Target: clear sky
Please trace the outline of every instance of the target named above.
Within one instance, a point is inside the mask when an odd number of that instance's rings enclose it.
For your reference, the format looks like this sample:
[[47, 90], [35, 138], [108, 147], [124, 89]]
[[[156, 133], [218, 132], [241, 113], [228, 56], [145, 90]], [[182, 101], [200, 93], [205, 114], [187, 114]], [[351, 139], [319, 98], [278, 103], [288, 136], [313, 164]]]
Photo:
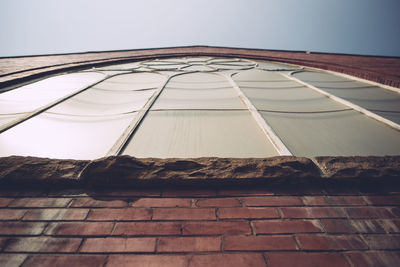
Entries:
[[325, 52], [396, 56], [400, 56], [400, 0], [0, 0], [0, 56], [12, 56], [110, 50], [196, 45], [202, 45]]

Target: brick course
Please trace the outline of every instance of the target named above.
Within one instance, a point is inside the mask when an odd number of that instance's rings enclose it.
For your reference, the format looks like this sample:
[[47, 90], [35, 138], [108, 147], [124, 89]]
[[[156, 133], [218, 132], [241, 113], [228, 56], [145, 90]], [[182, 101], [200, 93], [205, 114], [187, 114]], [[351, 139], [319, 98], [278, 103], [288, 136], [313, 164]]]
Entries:
[[314, 192], [297, 190], [295, 196], [290, 196], [287, 188], [277, 189], [273, 192], [269, 189], [198, 190], [189, 198], [190, 189], [162, 190], [157, 195], [149, 196], [149, 190], [135, 191], [134, 196], [129, 196], [129, 191], [100, 191], [77, 194], [70, 198], [71, 192], [55, 191], [30, 194], [11, 190], [0, 192], [0, 199], [7, 199], [0, 209], [0, 265], [33, 266], [119, 266], [123, 265], [176, 266], [358, 266], [394, 266], [400, 261], [400, 221], [397, 204], [400, 192], [383, 193], [362, 195], [357, 189], [345, 190], [346, 196], [341, 189], [332, 194], [318, 188]]
[[167, 235], [180, 235], [181, 231], [182, 225], [181, 223], [171, 222], [151, 222], [145, 221], [147, 222], [121, 222], [117, 223], [114, 232], [113, 230], [113, 235], [135, 236], [150, 235], [158, 236]]
[[6, 85], [24, 81], [46, 75], [84, 68], [90, 68], [96, 65], [130, 62], [140, 60], [175, 56], [202, 55], [229, 57], [245, 57], [245, 58], [277, 61], [330, 70], [351, 75], [373, 81], [396, 87], [400, 87], [399, 71], [400, 71], [400, 59], [395, 57], [385, 57], [318, 53], [253, 49], [215, 47], [205, 46], [193, 46], [187, 47], [164, 48], [122, 51], [56, 55], [23, 57], [7, 58], [0, 58], [0, 88], [2, 83]]
[[339, 266], [344, 267], [348, 267], [350, 266], [343, 255], [338, 253], [303, 253], [267, 253], [266, 256], [269, 262], [271, 267], [294, 267], [292, 266], [301, 267], [318, 266], [331, 267], [335, 267]]
[[141, 209], [143, 208], [132, 209], [124, 208], [126, 209], [117, 208], [113, 209], [107, 208], [103, 209], [91, 209], [88, 218], [88, 220], [100, 221], [115, 220], [119, 221], [140, 220], [148, 220], [152, 217], [151, 216], [152, 213], [150, 209]]
[[156, 238], [112, 238], [106, 237], [108, 238], [89, 238], [85, 240], [80, 251], [83, 252], [98, 252], [102, 253], [117, 252], [121, 253], [128, 252], [154, 252], [155, 248], [155, 244]]
[[274, 208], [222, 208], [218, 209], [218, 217], [221, 219], [231, 219], [250, 218], [278, 218], [279, 216], [277, 210]]
[[9, 239], [6, 246], [4, 250], [6, 252], [56, 252], [54, 253], [61, 252], [66, 252], [64, 253], [73, 252], [77, 252], [78, 249], [83, 239], [77, 238], [63, 238], [41, 237], [30, 237], [28, 238], [15, 238]]

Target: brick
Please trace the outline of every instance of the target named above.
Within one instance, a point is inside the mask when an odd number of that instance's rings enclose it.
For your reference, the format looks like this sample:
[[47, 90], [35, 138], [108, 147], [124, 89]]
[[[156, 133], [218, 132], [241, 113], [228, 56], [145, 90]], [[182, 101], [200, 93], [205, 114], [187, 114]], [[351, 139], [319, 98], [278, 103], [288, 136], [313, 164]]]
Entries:
[[218, 217], [221, 219], [228, 219], [255, 218], [279, 218], [279, 214], [275, 208], [221, 208], [219, 209], [218, 210]]
[[283, 250], [296, 250], [297, 246], [295, 241], [293, 237], [287, 236], [228, 236], [224, 238], [224, 251], [245, 251], [247, 250], [254, 251]]
[[322, 227], [315, 221], [307, 220], [309, 221], [257, 221], [253, 222], [254, 227], [257, 234], [262, 234], [283, 233], [310, 233], [323, 232]]
[[353, 235], [340, 236], [334, 235], [336, 236], [320, 235], [297, 235], [297, 239], [299, 242], [302, 249], [307, 250], [355, 250], [368, 249], [364, 242], [357, 236]]
[[393, 235], [385, 234], [387, 235], [381, 234], [383, 235], [377, 234], [371, 234], [369, 235], [363, 235], [363, 237], [365, 241], [371, 249], [375, 249], [379, 250], [384, 249], [400, 249], [400, 236], [398, 235]]
[[333, 185], [335, 184], [330, 184], [329, 187], [324, 188], [325, 194], [330, 195], [349, 196], [350, 196], [358, 195], [363, 194], [359, 191], [363, 190], [358, 187], [353, 186], [349, 185], [349, 187], [344, 187], [343, 185], [339, 184]]
[[309, 206], [345, 206], [362, 205], [366, 205], [366, 203], [361, 196], [306, 196], [303, 199], [304, 203]]
[[167, 189], [162, 192], [162, 196], [165, 197], [212, 197], [217, 195], [217, 191], [215, 190], [186, 190], [182, 189], [182, 190], [179, 189], [175, 190]]
[[188, 257], [180, 255], [110, 255], [107, 263], [106, 267], [132, 266], [160, 267], [188, 267]]
[[183, 234], [186, 235], [225, 235], [246, 234], [250, 234], [251, 230], [248, 222], [244, 221], [227, 221], [223, 222], [219, 221], [217, 222], [188, 222], [183, 224]]
[[101, 253], [114, 252], [118, 252], [122, 253], [127, 252], [154, 252], [156, 239], [154, 238], [87, 238], [84, 242], [80, 251], [83, 252], [97, 252]]
[[92, 209], [90, 212], [87, 220], [105, 221], [110, 220], [126, 221], [143, 220], [150, 220], [151, 218], [152, 212], [150, 209], [136, 208], [126, 208], [122, 209], [118, 208], [114, 209], [104, 208], [106, 209]]
[[199, 208], [195, 209], [183, 208], [159, 208], [153, 210], [153, 220], [214, 220], [216, 219], [215, 210], [210, 208]]
[[326, 197], [324, 196], [303, 196], [302, 198], [305, 205], [312, 206], [326, 206]]
[[220, 251], [221, 245], [221, 237], [160, 237], [157, 248], [157, 252], [199, 252], [216, 251]]
[[323, 225], [326, 232], [331, 233], [382, 233], [386, 231], [383, 228], [380, 223], [374, 220], [352, 220], [328, 219], [326, 220], [321, 220], [322, 225]]
[[20, 190], [12, 192], [11, 190], [10, 194], [11, 196], [20, 197], [47, 197], [47, 192], [46, 190], [34, 189], [27, 189], [21, 188]]
[[191, 199], [186, 198], [142, 198], [131, 203], [131, 206], [136, 207], [191, 207]]
[[275, 195], [286, 196], [299, 196], [301, 199], [301, 196], [308, 195], [314, 195], [319, 196], [317, 195], [325, 194], [325, 189], [320, 188], [319, 189], [317, 185], [309, 185], [307, 186], [299, 184], [298, 186], [285, 184], [285, 187], [282, 187], [275, 189]]
[[1, 221], [10, 220], [18, 220], [22, 218], [26, 212], [26, 210], [14, 209], [0, 209], [0, 219]]
[[0, 254], [0, 266], [15, 267], [21, 266], [27, 257], [27, 255], [19, 254]]
[[201, 207], [239, 207], [242, 205], [241, 204], [238, 199], [232, 198], [213, 198], [209, 199], [201, 199], [197, 201], [196, 206]]
[[161, 192], [160, 190], [152, 189], [130, 189], [128, 190], [104, 190], [106, 191], [97, 190], [90, 195], [96, 196], [109, 197], [154, 197], [161, 196]]
[[281, 211], [283, 215], [283, 218], [346, 218], [346, 215], [342, 209], [338, 208], [315, 207], [311, 208], [307, 207], [289, 207], [285, 208], [280, 208]]
[[387, 219], [385, 220], [378, 220], [379, 225], [383, 228], [385, 232], [392, 233], [400, 233], [400, 220], [393, 220]]
[[122, 235], [126, 236], [143, 235], [181, 235], [181, 223], [171, 222], [118, 222], [116, 225], [114, 232], [113, 230], [113, 235]]
[[393, 218], [397, 217], [388, 209], [383, 207], [361, 207], [357, 208], [346, 208], [345, 210], [347, 213], [349, 218], [354, 219], [373, 219], [378, 218], [382, 219], [389, 218]]
[[78, 238], [59, 238], [37, 237], [33, 237], [29, 238], [14, 238], [9, 240], [5, 249], [5, 251], [10, 252], [76, 252], [81, 243], [82, 239]]
[[392, 207], [388, 208], [393, 215], [393, 217], [398, 218], [400, 218], [400, 208], [398, 207]]
[[256, 253], [224, 253], [222, 254], [211, 254], [195, 255], [191, 256], [190, 261], [189, 267], [205, 267], [203, 266], [212, 267], [248, 267], [252, 266], [257, 267], [265, 267], [267, 266], [263, 257], [262, 254]]
[[364, 252], [354, 252], [346, 253], [346, 257], [352, 262], [353, 266], [395, 266], [399, 265], [400, 259], [400, 253], [398, 252], [386, 252], [382, 251], [380, 252], [374, 252], [370, 253]]
[[129, 204], [125, 201], [121, 200], [116, 200], [111, 198], [107, 200], [98, 200], [91, 198], [79, 198], [73, 200], [71, 207], [84, 207], [99, 208], [103, 208], [111, 207], [109, 208], [122, 207], [127, 207], [128, 205]]
[[32, 266], [51, 267], [55, 266], [60, 267], [68, 267], [72, 266], [87, 267], [103, 267], [106, 260], [107, 255], [32, 255], [25, 261], [23, 266]]
[[7, 238], [0, 238], [0, 250], [1, 252], [7, 240]]
[[50, 189], [50, 190], [47, 195], [49, 197], [59, 197], [63, 198], [66, 197], [72, 198], [81, 197], [89, 197], [89, 195], [91, 192], [90, 193], [86, 190], [82, 189], [72, 189], [66, 188], [64, 189]]
[[0, 207], [8, 207], [6, 206], [15, 199], [12, 198], [0, 198]]
[[300, 197], [288, 196], [265, 196], [263, 197], [247, 197], [243, 198], [243, 200], [246, 206], [302, 206], [304, 205]]
[[0, 222], [0, 235], [33, 235], [31, 236], [39, 235], [43, 232], [46, 226], [46, 223], [36, 222]]
[[41, 207], [45, 208], [58, 207], [67, 207], [70, 202], [71, 202], [71, 198], [22, 198], [20, 199], [16, 199], [7, 206], [12, 207]]
[[387, 195], [385, 196], [370, 196], [366, 197], [366, 200], [369, 204], [374, 205], [391, 205], [400, 206], [400, 195]]
[[267, 189], [254, 189], [248, 188], [250, 189], [225, 189], [218, 191], [218, 195], [221, 196], [252, 196], [273, 195], [276, 193], [272, 190], [270, 191]]
[[46, 235], [63, 236], [105, 236], [110, 235], [114, 225], [114, 223], [108, 222], [64, 222], [60, 223], [50, 223], [45, 232]]
[[266, 256], [269, 262], [269, 267], [294, 267], [292, 266], [301, 267], [317, 266], [332, 267], [345, 267], [349, 265], [342, 254], [336, 253], [315, 253], [293, 252], [286, 253], [266, 253]]
[[34, 209], [36, 210], [31, 210], [26, 213], [23, 219], [23, 220], [30, 221], [35, 221], [68, 220], [84, 220], [86, 217], [89, 211], [88, 209]]

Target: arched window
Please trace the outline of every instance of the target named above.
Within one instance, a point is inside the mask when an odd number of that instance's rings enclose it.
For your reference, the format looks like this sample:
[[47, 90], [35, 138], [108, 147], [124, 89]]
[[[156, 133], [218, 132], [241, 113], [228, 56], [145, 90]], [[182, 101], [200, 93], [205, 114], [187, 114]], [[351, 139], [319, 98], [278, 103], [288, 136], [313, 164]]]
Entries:
[[236, 58], [194, 57], [183, 57], [152, 60], [96, 68], [52, 77], [5, 92], [0, 94], [0, 156], [20, 155], [57, 158], [94, 159], [110, 155], [129, 155], [137, 157], [176, 158], [219, 157], [267, 157], [281, 155], [307, 156], [398, 155], [400, 151], [400, 90], [329, 72], [280, 63]]

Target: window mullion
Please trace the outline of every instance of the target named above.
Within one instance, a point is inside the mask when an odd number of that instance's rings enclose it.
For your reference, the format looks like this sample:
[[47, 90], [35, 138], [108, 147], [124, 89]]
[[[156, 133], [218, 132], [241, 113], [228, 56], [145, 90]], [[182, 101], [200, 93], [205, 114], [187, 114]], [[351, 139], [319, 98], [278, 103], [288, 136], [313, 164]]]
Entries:
[[180, 74], [181, 73], [175, 74], [168, 77], [164, 83], [158, 87], [158, 88], [150, 98], [142, 109], [140, 110], [138, 115], [136, 116], [111, 148], [106, 155], [107, 156], [120, 155], [137, 128], [156, 100], [168, 83], [170, 79]]
[[95, 82], [85, 87], [65, 96], [49, 103], [30, 112], [14, 120], [0, 126], [0, 133], [1, 133], [27, 120], [35, 116], [40, 114], [53, 107], [73, 97], [98, 84], [106, 80], [120, 74], [115, 74], [117, 75], [110, 75]]
[[225, 74], [219, 74], [226, 78], [235, 90], [240, 98], [246, 106], [250, 112], [256, 122], [263, 132], [267, 138], [272, 144], [277, 151], [281, 156], [292, 156], [292, 154], [272, 129], [266, 122], [262, 117], [258, 111], [246, 96], [245, 96], [240, 88], [232, 78], [229, 74], [223, 75]]
[[346, 106], [367, 116], [385, 124], [399, 131], [400, 131], [400, 125], [392, 121], [382, 117], [362, 107], [348, 101], [344, 99], [333, 95], [310, 84], [306, 82], [304, 82], [291, 75], [283, 73], [279, 73], [283, 76], [287, 78], [305, 86], [331, 99]]

